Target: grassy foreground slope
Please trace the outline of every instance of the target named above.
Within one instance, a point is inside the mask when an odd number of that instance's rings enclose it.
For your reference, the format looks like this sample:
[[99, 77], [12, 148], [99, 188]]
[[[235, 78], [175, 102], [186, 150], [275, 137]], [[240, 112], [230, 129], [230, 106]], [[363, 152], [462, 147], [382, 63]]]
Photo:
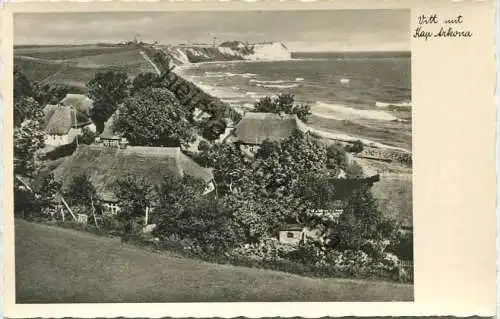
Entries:
[[16, 302], [21, 303], [150, 302], [265, 301], [413, 301], [413, 286], [387, 282], [340, 279], [315, 279], [267, 270], [206, 263], [195, 260], [178, 258], [167, 254], [159, 254], [121, 243], [118, 239], [105, 238], [82, 232], [26, 222], [21, 220], [15, 220]]

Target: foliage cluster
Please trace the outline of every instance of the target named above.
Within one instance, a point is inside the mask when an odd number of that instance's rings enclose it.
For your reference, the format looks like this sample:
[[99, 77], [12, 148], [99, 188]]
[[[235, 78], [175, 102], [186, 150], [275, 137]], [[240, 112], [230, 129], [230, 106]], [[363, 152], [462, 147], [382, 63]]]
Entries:
[[308, 118], [311, 114], [310, 110], [310, 106], [306, 104], [295, 104], [295, 100], [294, 95], [282, 93], [272, 98], [268, 96], [262, 98], [257, 101], [254, 106], [254, 112], [274, 113], [295, 114], [298, 118], [304, 122], [307, 122]]

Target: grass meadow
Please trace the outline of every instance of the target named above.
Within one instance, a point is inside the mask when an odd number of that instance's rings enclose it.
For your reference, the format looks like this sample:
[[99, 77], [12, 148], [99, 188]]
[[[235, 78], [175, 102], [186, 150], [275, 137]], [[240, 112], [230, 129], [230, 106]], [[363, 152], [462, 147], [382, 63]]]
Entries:
[[413, 285], [379, 281], [340, 279], [316, 279], [268, 270], [207, 263], [201, 261], [176, 257], [167, 252], [157, 253], [123, 243], [119, 239], [102, 237], [89, 233], [15, 220], [16, 288], [16, 303], [53, 303], [176, 302], [275, 301], [409, 301], [413, 300]]

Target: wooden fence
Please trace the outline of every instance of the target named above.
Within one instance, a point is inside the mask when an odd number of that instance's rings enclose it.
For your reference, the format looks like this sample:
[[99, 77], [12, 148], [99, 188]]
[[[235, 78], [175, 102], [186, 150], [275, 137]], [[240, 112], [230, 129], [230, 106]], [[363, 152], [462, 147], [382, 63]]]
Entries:
[[400, 266], [405, 272], [408, 276], [411, 281], [412, 283], [414, 279], [414, 265], [413, 261], [409, 260], [400, 260]]

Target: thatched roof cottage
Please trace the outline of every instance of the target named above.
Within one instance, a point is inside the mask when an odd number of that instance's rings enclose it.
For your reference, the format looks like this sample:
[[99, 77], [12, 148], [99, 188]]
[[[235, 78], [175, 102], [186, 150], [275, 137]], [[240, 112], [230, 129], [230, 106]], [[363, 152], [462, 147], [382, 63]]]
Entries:
[[44, 120], [43, 129], [46, 133], [45, 140], [45, 145], [55, 147], [72, 143], [77, 135], [81, 134], [81, 129], [86, 126], [93, 125], [92, 122], [88, 116], [72, 107], [61, 105], [47, 105], [44, 109]]
[[232, 133], [232, 136], [227, 139], [228, 142], [232, 142], [239, 145], [241, 150], [248, 155], [252, 155], [265, 140], [274, 141], [279, 142], [289, 137], [297, 130], [304, 132], [308, 130], [307, 126], [295, 115], [285, 114], [247, 112], [238, 123]]
[[168, 172], [178, 177], [189, 175], [204, 180], [207, 184], [207, 193], [214, 189], [212, 182], [213, 177], [211, 169], [202, 167], [195, 162], [178, 148], [172, 147], [153, 147], [127, 146], [123, 148], [117, 147], [109, 147], [93, 144], [95, 145], [80, 145], [71, 157], [54, 170], [55, 177], [63, 182], [63, 189], [68, 187], [73, 177], [84, 172], [89, 176], [92, 183], [96, 188], [99, 195], [109, 209], [115, 214], [119, 208], [120, 204], [114, 194], [114, 182], [123, 176], [133, 176], [147, 179], [153, 185], [159, 185]]

